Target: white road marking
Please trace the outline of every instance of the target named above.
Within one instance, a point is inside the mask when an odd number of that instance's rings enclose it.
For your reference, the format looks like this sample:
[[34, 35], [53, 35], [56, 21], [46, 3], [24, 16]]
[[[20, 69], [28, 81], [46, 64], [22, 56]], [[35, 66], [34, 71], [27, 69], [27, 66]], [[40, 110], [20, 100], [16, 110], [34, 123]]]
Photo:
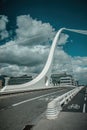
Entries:
[[86, 101], [86, 97], [84, 97], [84, 101]]
[[[83, 113], [87, 112], [86, 111], [86, 104], [84, 102], [83, 109]], [[86, 99], [87, 93], [87, 87], [85, 93], [84, 101], [86, 101], [87, 97]]]
[[76, 104], [72, 104], [67, 107], [69, 109], [80, 109], [80, 105]]
[[87, 112], [86, 111], [86, 104], [84, 102], [83, 109], [83, 113]]
[[[14, 107], [22, 104], [28, 102], [38, 99], [42, 97], [43, 97], [54, 94], [58, 92], [60, 92], [58, 91], [56, 92], [55, 92], [48, 94], [43, 95], [33, 98], [26, 100], [22, 101], [12, 105]], [[61, 91], [65, 91], [63, 90], [59, 90]]]

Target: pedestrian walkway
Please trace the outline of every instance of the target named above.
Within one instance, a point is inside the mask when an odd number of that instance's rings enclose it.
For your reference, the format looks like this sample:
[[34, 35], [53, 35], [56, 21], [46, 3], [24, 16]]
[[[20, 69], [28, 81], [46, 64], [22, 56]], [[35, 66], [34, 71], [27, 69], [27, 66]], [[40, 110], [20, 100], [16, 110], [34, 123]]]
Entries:
[[74, 112], [76, 113], [72, 112], [60, 112], [60, 114], [59, 114], [57, 119], [53, 120], [50, 120], [46, 119], [45, 115], [41, 120], [40, 118], [39, 122], [33, 127], [33, 130], [87, 130], [87, 113], [78, 113]]

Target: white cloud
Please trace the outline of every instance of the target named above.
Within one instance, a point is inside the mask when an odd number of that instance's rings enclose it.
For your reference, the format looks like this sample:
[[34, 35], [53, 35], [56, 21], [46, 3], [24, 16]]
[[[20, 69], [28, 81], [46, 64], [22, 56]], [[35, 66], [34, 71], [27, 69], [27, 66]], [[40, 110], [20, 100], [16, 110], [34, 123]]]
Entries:
[[[46, 59], [49, 49], [48, 47], [45, 47], [41, 45], [33, 46], [29, 47], [25, 46], [18, 46], [16, 43], [15, 45], [7, 47], [8, 48], [3, 48], [0, 52], [0, 62], [3, 63], [16, 64], [20, 66], [36, 66], [36, 65], [44, 63]], [[8, 44], [9, 46], [10, 44], [10, 43]], [[11, 42], [12, 45], [12, 40]]]
[[[0, 63], [2, 63], [1, 66], [0, 73], [10, 75], [14, 75], [14, 74], [18, 75], [33, 73], [40, 73], [40, 72], [42, 69], [46, 61], [49, 50], [49, 48], [50, 47], [41, 45], [31, 46], [21, 46], [17, 45], [14, 41], [11, 41], [6, 44], [7, 47], [6, 48], [4, 44], [3, 49], [0, 50]], [[10, 45], [14, 44], [15, 45], [11, 46]]]
[[38, 21], [35, 19], [33, 19], [29, 16], [31, 15], [20, 15], [22, 16], [18, 16], [17, 19], [17, 26], [18, 28], [16, 30], [17, 40], [22, 40], [20, 41], [25, 40], [31, 38], [33, 39], [32, 43], [35, 42], [34, 44], [40, 43], [40, 44], [44, 42], [48, 42], [49, 44], [49, 40], [52, 40], [55, 34], [55, 30], [54, 29], [49, 23], [42, 23], [42, 21]]
[[61, 33], [58, 45], [62, 45], [66, 44], [67, 40], [69, 37], [69, 35], [62, 33]]
[[[50, 46], [50, 42], [48, 41], [52, 41], [56, 33], [54, 28], [48, 23], [42, 23], [42, 21], [38, 21], [35, 19], [33, 19], [29, 16], [31, 15], [22, 15], [17, 17], [17, 28], [15, 32], [16, 32], [16, 37], [14, 41], [10, 41], [5, 44], [6, 45], [1, 46], [0, 57], [0, 63], [3, 63], [3, 67], [6, 64], [8, 64], [8, 66], [5, 68], [4, 67], [3, 73], [4, 71], [5, 70], [7, 72], [5, 69], [8, 68], [10, 74], [14, 72], [12, 70], [11, 72], [12, 65], [14, 68], [14, 65], [19, 66], [19, 68], [22, 66], [26, 66], [33, 72], [40, 72], [44, 65], [46, 61], [48, 54]], [[2, 18], [5, 22], [2, 28], [2, 30], [6, 28], [6, 22], [8, 22], [7, 16]], [[62, 35], [61, 36], [62, 40], [61, 41], [65, 43], [67, 38], [66, 39], [64, 34]], [[11, 65], [11, 68], [9, 68], [9, 64], [10, 65]], [[16, 71], [19, 73], [21, 73], [18, 70]], [[23, 69], [21, 69], [19, 70], [23, 71]], [[30, 69], [31, 68], [33, 69]]]
[[83, 57], [77, 56], [79, 57], [73, 57], [72, 59], [72, 63], [74, 75], [77, 80], [80, 80], [80, 82], [87, 83], [87, 57]]
[[71, 62], [71, 57], [65, 52], [64, 51], [62, 48], [57, 48], [55, 52], [54, 59], [54, 60], [53, 64], [54, 62], [53, 67], [53, 72], [55, 73], [59, 73], [66, 72], [71, 73], [72, 69]]
[[[24, 75], [26, 74], [31, 75], [32, 73], [33, 76], [36, 75], [37, 70], [38, 72], [37, 67], [33, 66], [33, 67], [24, 66], [12, 65], [8, 64], [6, 65], [2, 67], [1, 66], [0, 72], [5, 75], [14, 76], [12, 77]], [[39, 65], [39, 67], [40, 67], [40, 66]], [[41, 68], [42, 68], [42, 67], [41, 66]], [[11, 72], [12, 72], [12, 73], [11, 74]], [[35, 73], [34, 74], [34, 72], [35, 72]]]
[[0, 16], [0, 31], [2, 31], [6, 29], [6, 23], [8, 23], [8, 19], [7, 16], [1, 15]]
[[73, 62], [73, 64], [76, 64], [83, 67], [86, 66], [87, 66], [87, 57], [82, 57], [79, 56], [72, 58]]
[[8, 23], [8, 19], [7, 16], [1, 15], [0, 16], [0, 40], [4, 40], [3, 39], [8, 37], [9, 35], [8, 31], [6, 29], [6, 24]]

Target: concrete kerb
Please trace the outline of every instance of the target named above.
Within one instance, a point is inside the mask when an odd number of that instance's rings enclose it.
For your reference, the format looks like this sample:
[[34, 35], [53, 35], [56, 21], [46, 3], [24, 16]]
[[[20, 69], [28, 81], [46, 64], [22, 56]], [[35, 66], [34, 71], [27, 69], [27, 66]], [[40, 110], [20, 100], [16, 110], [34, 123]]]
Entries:
[[57, 105], [56, 102], [57, 101], [53, 101], [51, 102], [50, 102], [47, 109], [46, 114], [47, 119], [56, 119], [58, 115], [60, 110], [62, 110], [62, 108], [60, 104], [60, 102], [57, 102]]
[[56, 98], [52, 101], [49, 103], [48, 104], [46, 114], [46, 118], [51, 120], [52, 119], [56, 119], [59, 113], [62, 109], [62, 104], [67, 104], [79, 91], [84, 87], [78, 87], [80, 88], [75, 88], [72, 90]]

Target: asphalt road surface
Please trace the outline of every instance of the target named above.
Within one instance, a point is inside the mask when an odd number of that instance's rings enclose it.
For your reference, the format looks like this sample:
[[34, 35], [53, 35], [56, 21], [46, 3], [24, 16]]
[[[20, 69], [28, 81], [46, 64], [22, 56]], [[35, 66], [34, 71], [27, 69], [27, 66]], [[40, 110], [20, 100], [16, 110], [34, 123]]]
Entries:
[[71, 88], [63, 89], [62, 90], [57, 88], [48, 90], [41, 91], [31, 92], [19, 94], [12, 95], [6, 96], [1, 96], [0, 99], [0, 130], [23, 130], [24, 126], [28, 124], [30, 124], [39, 116], [45, 111], [47, 107], [47, 103], [54, 99], [55, 98], [61, 95], [70, 90], [71, 90]]

